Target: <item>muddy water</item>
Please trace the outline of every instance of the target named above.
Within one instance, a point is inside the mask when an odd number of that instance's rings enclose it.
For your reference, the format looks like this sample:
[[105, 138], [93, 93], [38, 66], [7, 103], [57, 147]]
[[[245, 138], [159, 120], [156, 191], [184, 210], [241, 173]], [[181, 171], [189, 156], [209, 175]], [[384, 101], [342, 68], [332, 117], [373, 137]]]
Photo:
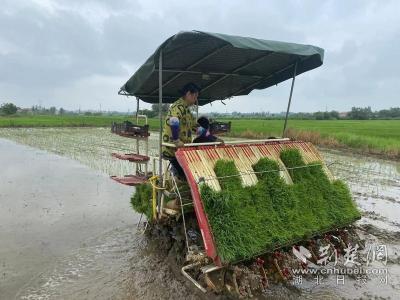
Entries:
[[[159, 298], [163, 295], [169, 298], [170, 292], [174, 292], [181, 298], [190, 298], [181, 287], [182, 283], [173, 276], [157, 255], [145, 255], [150, 249], [142, 235], [136, 233], [137, 214], [133, 213], [128, 201], [133, 189], [113, 182], [106, 175], [91, 169], [73, 160], [55, 155], [30, 147], [19, 145], [11, 141], [0, 139], [0, 282], [0, 299], [135, 299], [141, 296], [148, 299]], [[166, 289], [167, 283], [172, 289]]]
[[363, 220], [361, 220], [360, 224], [371, 224], [383, 230], [400, 231], [400, 162], [383, 160], [370, 157], [364, 157], [357, 155], [346, 154], [329, 150], [322, 150], [326, 162], [330, 167], [335, 176], [346, 181], [349, 186], [356, 201], [360, 208], [365, 212]]
[[363, 298], [368, 299], [378, 297], [394, 299], [400, 299], [400, 168], [399, 162], [385, 160], [325, 149], [320, 149], [328, 166], [336, 177], [345, 181], [348, 185], [357, 204], [363, 215], [362, 219], [356, 223], [357, 232], [365, 242], [365, 248], [360, 251], [364, 260], [367, 256], [368, 251], [376, 245], [384, 245], [387, 249], [387, 263], [377, 262], [372, 263], [371, 268], [387, 271], [387, 283], [382, 275], [371, 275], [366, 282], [354, 277], [348, 279], [345, 285], [337, 284], [335, 276], [331, 276], [328, 281], [318, 286], [313, 281], [308, 289], [303, 290], [303, 296], [310, 299], [318, 295], [328, 298]]
[[[165, 258], [159, 255], [136, 230], [137, 216], [129, 207], [129, 197], [134, 189], [115, 184], [108, 179], [106, 174], [127, 174], [133, 172], [131, 164], [109, 158], [112, 151], [132, 151], [133, 141], [110, 134], [108, 129], [76, 129], [0, 129], [0, 136], [35, 148], [31, 148], [0, 139], [0, 218], [0, 299], [157, 299], [196, 299], [202, 296], [178, 275], [178, 271], [167, 266]], [[304, 280], [302, 284], [290, 287], [275, 286], [267, 295], [282, 298], [327, 299], [344, 299], [381, 297], [396, 299], [400, 297], [400, 165], [394, 162], [362, 157], [334, 151], [322, 150], [323, 155], [335, 175], [347, 182], [358, 205], [363, 213], [363, 217], [357, 224], [357, 230], [368, 244], [383, 244], [387, 246], [389, 259], [386, 265], [376, 264], [377, 268], [386, 268], [389, 275], [387, 285], [371, 277], [365, 283], [350, 277], [344, 285], [338, 284], [333, 276], [327, 277], [320, 286], [311, 279]], [[157, 136], [153, 134], [150, 143], [150, 155], [156, 155]], [[37, 148], [58, 154], [49, 154]]]

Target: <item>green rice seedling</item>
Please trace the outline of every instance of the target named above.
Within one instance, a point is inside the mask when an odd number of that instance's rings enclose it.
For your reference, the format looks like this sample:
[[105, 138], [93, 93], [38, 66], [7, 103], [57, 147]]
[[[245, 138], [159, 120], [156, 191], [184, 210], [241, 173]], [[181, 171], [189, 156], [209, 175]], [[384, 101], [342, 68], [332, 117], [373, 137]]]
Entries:
[[145, 214], [148, 220], [151, 220], [152, 216], [152, 205], [151, 201], [152, 197], [152, 187], [150, 184], [146, 183], [144, 184], [138, 185], [134, 194], [132, 195], [131, 200], [131, 204], [133, 209], [138, 212], [141, 213]]
[[320, 166], [315, 166], [315, 163], [308, 165], [304, 163], [298, 150], [286, 150], [281, 153], [282, 162], [289, 168], [297, 167], [290, 170], [294, 185], [287, 185], [279, 175], [279, 167], [276, 162], [267, 158], [260, 159], [252, 168], [257, 172], [258, 183], [250, 187], [243, 187], [237, 170], [233, 161], [219, 160], [215, 166], [215, 172], [220, 181], [221, 191], [217, 192], [204, 184], [200, 187], [203, 204], [212, 230], [218, 253], [224, 263], [250, 258], [256, 255], [299, 240], [308, 238], [317, 233], [321, 233], [333, 228], [348, 224], [361, 217], [352, 200], [349, 190], [343, 182], [339, 181], [330, 182]]
[[[315, 200], [310, 204], [314, 210], [326, 211], [333, 222], [325, 224], [328, 226], [335, 224], [339, 224], [342, 222], [347, 223], [353, 219], [359, 217], [360, 215], [355, 206], [355, 204], [352, 200], [350, 192], [347, 186], [341, 180], [336, 180], [331, 183], [326, 176], [318, 162], [308, 164], [311, 166], [305, 168], [293, 169], [288, 172], [293, 173], [292, 179], [295, 184], [293, 188], [298, 193], [298, 197], [303, 199], [304, 202], [307, 194], [303, 193], [304, 189], [310, 194], [315, 195]], [[298, 150], [292, 149], [281, 151], [281, 158], [287, 168], [300, 167], [305, 166], [305, 165]], [[320, 221], [326, 220], [325, 218]]]

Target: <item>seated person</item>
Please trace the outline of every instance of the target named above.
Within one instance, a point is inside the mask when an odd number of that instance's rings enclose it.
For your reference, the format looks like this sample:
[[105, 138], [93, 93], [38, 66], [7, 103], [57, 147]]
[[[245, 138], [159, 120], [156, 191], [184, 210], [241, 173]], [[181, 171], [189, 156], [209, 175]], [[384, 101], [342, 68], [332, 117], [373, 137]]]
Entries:
[[208, 118], [203, 116], [197, 120], [197, 124], [199, 125], [196, 132], [197, 136], [193, 141], [193, 143], [200, 143], [219, 142], [223, 142], [222, 140], [215, 136], [210, 133], [210, 123]]
[[173, 173], [178, 176], [184, 177], [184, 173], [175, 156], [176, 149], [183, 146], [186, 143], [192, 143], [192, 134], [196, 129], [196, 122], [189, 108], [194, 105], [196, 105], [200, 89], [195, 83], [187, 83], [181, 90], [181, 97], [174, 102], [169, 108], [163, 130], [163, 142], [168, 143], [173, 143], [176, 147], [168, 147], [164, 146], [162, 152], [164, 158], [169, 160], [172, 166]]

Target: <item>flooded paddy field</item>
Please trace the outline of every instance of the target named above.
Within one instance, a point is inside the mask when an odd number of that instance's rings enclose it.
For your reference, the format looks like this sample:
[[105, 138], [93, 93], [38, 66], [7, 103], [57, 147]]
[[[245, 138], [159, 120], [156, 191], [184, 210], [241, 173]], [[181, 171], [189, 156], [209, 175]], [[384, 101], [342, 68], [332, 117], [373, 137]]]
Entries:
[[[112, 158], [111, 152], [132, 152], [136, 143], [132, 140], [114, 135], [106, 128], [22, 128], [18, 129], [0, 129], [0, 219], [0, 299], [190, 299], [207, 298], [184, 280], [179, 274], [145, 237], [135, 230], [139, 216], [130, 209], [129, 198], [135, 189], [114, 183], [108, 176], [134, 173], [130, 163]], [[387, 263], [373, 262], [376, 269], [385, 269], [388, 275], [386, 284], [379, 278], [370, 278], [361, 281], [354, 277], [347, 278], [344, 284], [338, 283], [333, 275], [328, 277], [318, 286], [312, 278], [305, 278], [301, 285], [274, 286], [267, 295], [277, 298], [338, 299], [400, 298], [400, 163], [324, 149], [320, 149], [329, 167], [336, 176], [348, 184], [363, 216], [356, 224], [357, 231], [367, 245], [384, 245], [387, 250]], [[149, 141], [150, 156], [157, 156], [158, 135], [152, 134]]]

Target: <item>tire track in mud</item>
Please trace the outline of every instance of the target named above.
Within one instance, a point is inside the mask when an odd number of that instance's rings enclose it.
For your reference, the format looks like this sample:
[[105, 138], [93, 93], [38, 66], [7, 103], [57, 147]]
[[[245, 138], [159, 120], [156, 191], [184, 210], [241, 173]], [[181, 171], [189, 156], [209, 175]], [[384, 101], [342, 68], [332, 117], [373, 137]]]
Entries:
[[30, 280], [17, 294], [16, 299], [34, 300], [43, 299], [200, 299], [201, 295], [187, 286], [186, 282], [172, 270], [167, 257], [160, 256], [156, 248], [149, 244], [144, 235], [136, 232], [136, 227], [130, 226], [105, 233], [96, 238], [86, 241], [85, 246], [74, 251], [68, 255], [58, 260], [50, 267]]

